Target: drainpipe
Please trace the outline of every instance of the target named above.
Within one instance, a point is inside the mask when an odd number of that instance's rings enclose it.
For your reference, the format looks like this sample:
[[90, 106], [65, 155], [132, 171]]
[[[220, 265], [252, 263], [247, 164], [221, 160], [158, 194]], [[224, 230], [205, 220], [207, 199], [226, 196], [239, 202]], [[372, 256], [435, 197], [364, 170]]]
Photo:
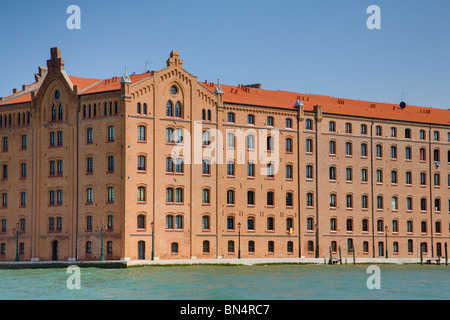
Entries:
[[298, 201], [298, 232], [299, 236], [298, 241], [299, 255], [299, 259], [301, 256], [301, 251], [302, 253], [301, 246], [302, 241], [301, 236], [301, 216], [300, 212], [301, 212], [300, 192], [301, 188], [300, 177], [300, 115], [298, 115], [297, 118], [297, 140], [298, 144], [297, 149], [297, 181], [298, 187], [297, 185], [298, 191], [297, 197]]
[[78, 221], [79, 211], [79, 167], [78, 163], [79, 159], [79, 113], [81, 109], [81, 102], [77, 94], [78, 104], [78, 106], [76, 114], [76, 158], [77, 159], [76, 166], [76, 230], [75, 251], [75, 258], [77, 262], [78, 260], [78, 225], [79, 219]]
[[374, 225], [374, 185], [373, 180], [374, 182], [373, 169], [373, 128], [374, 122], [373, 118], [371, 122], [370, 135], [370, 142], [371, 146], [370, 157], [371, 166], [370, 170], [371, 170], [370, 176], [371, 182], [371, 205], [372, 225], [372, 246], [373, 258], [375, 258], [375, 246]]
[[318, 119], [317, 114], [316, 112], [315, 135], [315, 183], [316, 187], [315, 194], [316, 192], [315, 200], [316, 212], [315, 235], [316, 239], [315, 258], [319, 258], [319, 235], [318, 237], [319, 229], [319, 202], [318, 200], [319, 196], [318, 181], [319, 176], [318, 165], [319, 165], [318, 160]]
[[431, 125], [429, 128], [429, 181], [429, 185], [430, 205], [430, 224], [431, 244], [431, 250], [432, 258], [434, 258], [434, 254], [433, 235], [433, 213], [434, 203], [432, 195], [432, 184], [433, 180], [432, 169], [432, 156], [431, 135], [432, 131], [431, 130]]

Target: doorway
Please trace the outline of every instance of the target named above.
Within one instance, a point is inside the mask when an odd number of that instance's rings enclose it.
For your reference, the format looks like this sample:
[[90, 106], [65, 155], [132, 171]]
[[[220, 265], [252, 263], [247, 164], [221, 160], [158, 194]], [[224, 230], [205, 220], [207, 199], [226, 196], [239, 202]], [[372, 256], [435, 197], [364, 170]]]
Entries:
[[384, 255], [384, 243], [380, 241], [379, 243], [378, 241], [378, 255], [379, 257], [383, 257]]
[[138, 244], [138, 260], [145, 260], [145, 241], [139, 241]]
[[59, 244], [57, 240], [56, 240], [52, 242], [52, 261], [58, 261], [59, 248]]

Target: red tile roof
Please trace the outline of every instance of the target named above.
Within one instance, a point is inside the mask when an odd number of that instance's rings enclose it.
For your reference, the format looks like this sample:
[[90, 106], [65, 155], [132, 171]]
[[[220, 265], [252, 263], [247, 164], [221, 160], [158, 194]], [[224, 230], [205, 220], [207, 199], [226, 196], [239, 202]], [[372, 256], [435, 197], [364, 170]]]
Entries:
[[74, 86], [78, 86], [79, 92], [80, 92], [84, 89], [100, 81], [99, 79], [82, 78], [82, 77], [69, 76], [69, 78]]
[[[8, 105], [24, 103], [32, 101], [31, 100], [31, 93], [27, 93], [29, 94], [20, 95], [10, 100], [2, 102], [0, 102], [0, 105]], [[16, 94], [17, 96], [17, 93]]]
[[[88, 94], [104, 92], [120, 90], [121, 88], [121, 81], [122, 77], [114, 77], [109, 79], [103, 80], [96, 85], [84, 92], [81, 93], [83, 94]], [[135, 74], [130, 76], [131, 82], [134, 83], [138, 82], [146, 78], [152, 77], [152, 73], [148, 72], [147, 73], [139, 74]]]
[[[87, 94], [104, 92], [120, 90], [121, 86], [121, 77], [116, 77], [109, 79], [104, 80], [78, 77], [74, 76], [69, 76], [70, 80], [74, 86], [78, 86], [79, 92], [80, 95]], [[11, 100], [0, 102], [0, 106], [9, 105], [20, 103], [29, 102], [31, 101], [31, 93], [21, 94], [21, 92], [18, 92], [8, 97], [4, 98], [4, 100], [9, 99]], [[130, 78], [132, 83], [135, 83], [152, 76], [148, 71], [147, 73], [131, 75]]]
[[[407, 106], [402, 110], [398, 104], [382, 103], [348, 99], [338, 98], [328, 96], [311, 94], [304, 94], [295, 92], [279, 91], [251, 88], [240, 86], [220, 85], [224, 93], [224, 102], [249, 105], [288, 109], [295, 109], [295, 104], [297, 100], [302, 100], [304, 105], [304, 110], [312, 111], [315, 105], [322, 105], [322, 113], [357, 116], [369, 118], [398, 120], [403, 121], [450, 125], [450, 110], [443, 109], [412, 106]], [[217, 85], [212, 83], [202, 82], [200, 83], [211, 91], [214, 91]]]

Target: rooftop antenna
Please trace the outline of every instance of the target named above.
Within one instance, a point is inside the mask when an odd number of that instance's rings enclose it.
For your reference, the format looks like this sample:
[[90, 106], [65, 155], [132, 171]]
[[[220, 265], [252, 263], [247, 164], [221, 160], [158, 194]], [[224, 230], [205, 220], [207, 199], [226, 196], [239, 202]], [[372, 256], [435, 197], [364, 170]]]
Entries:
[[145, 68], [144, 73], [148, 71], [150, 71], [148, 67], [149, 66], [154, 63], [147, 61], [145, 63]]

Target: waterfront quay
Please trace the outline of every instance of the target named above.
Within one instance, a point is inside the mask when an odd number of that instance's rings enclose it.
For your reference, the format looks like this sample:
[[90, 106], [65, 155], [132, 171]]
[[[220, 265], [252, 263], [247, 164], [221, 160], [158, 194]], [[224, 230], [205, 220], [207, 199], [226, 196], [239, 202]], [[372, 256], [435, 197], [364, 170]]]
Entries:
[[128, 260], [106, 261], [22, 261], [0, 262], [0, 269], [40, 269], [65, 268], [75, 265], [81, 268], [95, 268], [114, 269], [151, 266], [183, 266], [206, 265], [237, 266], [241, 266], [289, 264], [321, 265], [325, 264], [330, 265], [365, 264], [433, 264], [448, 265], [448, 261], [443, 258], [426, 259], [414, 258], [360, 258], [353, 262], [353, 258], [335, 258], [331, 264], [329, 258], [273, 258], [269, 259], [259, 258], [253, 259], [196, 259], [174, 260]]

